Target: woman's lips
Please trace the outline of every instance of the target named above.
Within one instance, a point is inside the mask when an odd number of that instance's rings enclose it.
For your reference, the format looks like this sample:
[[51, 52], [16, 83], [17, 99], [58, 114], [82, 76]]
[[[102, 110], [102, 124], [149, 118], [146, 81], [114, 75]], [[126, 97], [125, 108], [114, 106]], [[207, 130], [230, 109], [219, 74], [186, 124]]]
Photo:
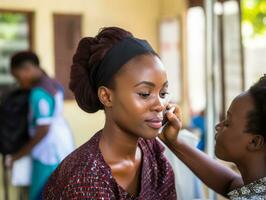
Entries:
[[155, 120], [151, 119], [153, 120], [146, 120], [147, 125], [152, 128], [154, 129], [158, 129], [162, 127], [162, 120], [158, 119], [153, 119]]

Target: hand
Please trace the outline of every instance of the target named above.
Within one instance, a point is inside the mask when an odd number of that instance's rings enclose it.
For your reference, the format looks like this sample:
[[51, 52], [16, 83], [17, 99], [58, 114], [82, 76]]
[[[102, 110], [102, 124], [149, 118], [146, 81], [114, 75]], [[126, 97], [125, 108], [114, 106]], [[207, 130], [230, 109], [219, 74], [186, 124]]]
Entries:
[[163, 142], [170, 143], [172, 144], [177, 142], [178, 140], [177, 141], [178, 134], [182, 126], [181, 115], [181, 110], [179, 106], [171, 104], [170, 103], [167, 107], [167, 109], [166, 116], [168, 121], [164, 128], [163, 128], [162, 132], [159, 136], [159, 137]]
[[5, 166], [8, 168], [12, 168], [14, 160], [12, 155], [9, 154], [5, 156]]

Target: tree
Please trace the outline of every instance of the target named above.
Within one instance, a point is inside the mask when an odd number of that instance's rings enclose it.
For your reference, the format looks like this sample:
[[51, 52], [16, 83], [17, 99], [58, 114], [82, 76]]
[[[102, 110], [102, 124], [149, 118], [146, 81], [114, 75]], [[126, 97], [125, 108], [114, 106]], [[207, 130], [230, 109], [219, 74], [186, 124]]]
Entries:
[[251, 32], [249, 35], [249, 36], [254, 37], [259, 36], [266, 35], [266, 0], [243, 0], [241, 1], [242, 13], [242, 22], [244, 27], [245, 25], [251, 27]]

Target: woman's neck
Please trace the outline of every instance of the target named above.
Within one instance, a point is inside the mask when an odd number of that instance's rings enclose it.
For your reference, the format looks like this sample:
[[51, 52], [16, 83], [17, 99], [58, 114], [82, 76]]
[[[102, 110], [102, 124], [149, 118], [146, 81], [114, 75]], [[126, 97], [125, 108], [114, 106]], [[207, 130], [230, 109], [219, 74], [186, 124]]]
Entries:
[[259, 156], [258, 157], [254, 157], [254, 155], [252, 158], [248, 159], [248, 161], [244, 163], [238, 164], [237, 165], [240, 172], [241, 173], [244, 184], [246, 185], [257, 180], [266, 176], [266, 159], [264, 155], [264, 158]]
[[130, 160], [134, 161], [138, 156], [139, 151], [138, 146], [138, 141], [139, 137], [138, 137], [126, 132], [119, 127], [113, 122], [112, 123], [107, 120], [106, 121], [105, 125], [102, 131], [102, 135], [100, 141], [100, 149], [106, 160], [107, 159], [110, 161], [114, 162], [122, 160]]

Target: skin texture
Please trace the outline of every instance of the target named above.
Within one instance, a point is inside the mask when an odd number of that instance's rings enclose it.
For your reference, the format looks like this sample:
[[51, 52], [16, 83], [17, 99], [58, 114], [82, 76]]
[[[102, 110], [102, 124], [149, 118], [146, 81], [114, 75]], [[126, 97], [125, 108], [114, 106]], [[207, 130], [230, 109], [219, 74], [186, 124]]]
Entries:
[[248, 142], [250, 138], [250, 134], [245, 134], [246, 124], [246, 117], [247, 113], [253, 109], [253, 105], [251, 102], [251, 97], [246, 95], [241, 95], [234, 100], [231, 105], [229, 109], [225, 120], [216, 125], [216, 132], [217, 130], [216, 138], [215, 155], [221, 159], [228, 161], [241, 162], [246, 155], [244, 154], [248, 153], [245, 147]]
[[217, 129], [215, 152], [217, 157], [227, 161], [234, 162], [237, 166], [241, 174], [241, 176], [212, 159], [202, 152], [190, 146], [178, 138], [178, 132], [181, 127], [172, 123], [175, 121], [177, 122], [180, 117], [180, 113], [175, 111], [175, 117], [171, 112], [172, 121], [171, 119], [172, 128], [176, 128], [176, 132], [172, 131], [164, 131], [160, 137], [163, 142], [174, 152], [176, 156], [188, 166], [205, 184], [220, 194], [226, 196], [228, 192], [236, 188], [266, 176], [266, 145], [263, 136], [254, 133], [250, 133], [246, 131], [247, 116], [254, 108], [253, 100], [248, 92], [246, 92], [235, 98], [228, 111], [227, 118], [216, 126], [216, 131]]
[[100, 149], [106, 162], [111, 168], [113, 176], [121, 187], [131, 194], [136, 195], [140, 192], [140, 177], [142, 157], [142, 152], [137, 143], [140, 136], [147, 139], [154, 138], [159, 135], [159, 128], [162, 126], [163, 112], [166, 108], [168, 97], [167, 87], [168, 83], [165, 69], [158, 57], [151, 55], [142, 55], [134, 58], [127, 62], [114, 77], [114, 89], [104, 87], [100, 87], [98, 91], [99, 98], [105, 107], [106, 121], [100, 143]]

